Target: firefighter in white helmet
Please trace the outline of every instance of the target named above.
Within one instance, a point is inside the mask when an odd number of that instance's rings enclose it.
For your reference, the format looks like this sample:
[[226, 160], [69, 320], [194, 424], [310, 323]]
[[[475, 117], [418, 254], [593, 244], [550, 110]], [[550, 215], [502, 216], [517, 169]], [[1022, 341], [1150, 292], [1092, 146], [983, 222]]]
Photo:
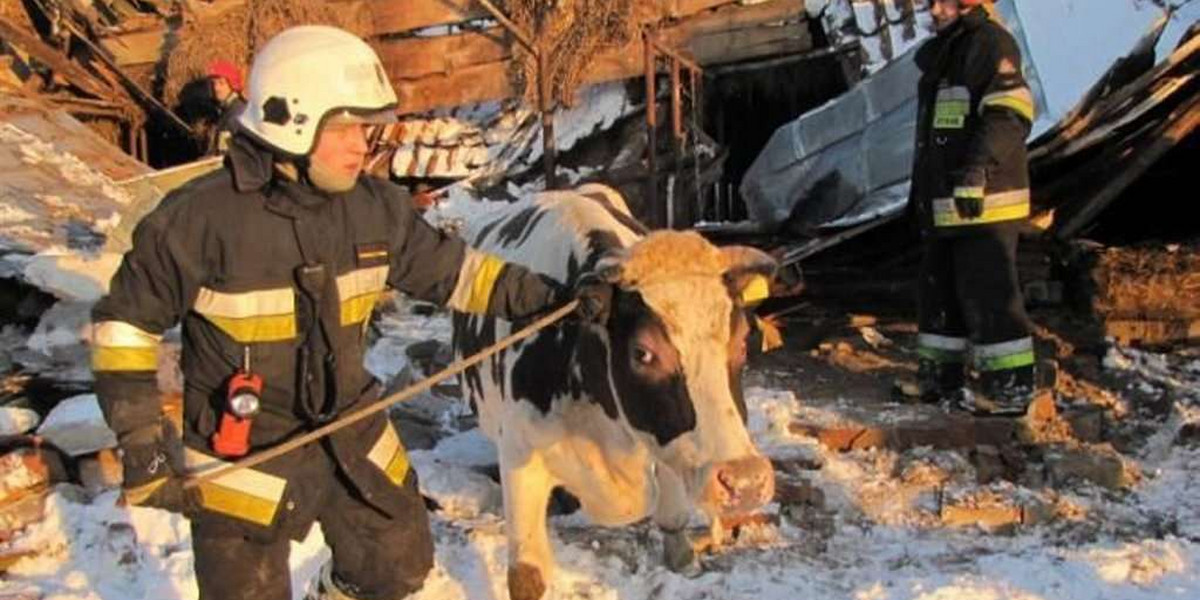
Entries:
[[[419, 588], [433, 562], [433, 547], [424, 503], [398, 433], [382, 413], [265, 463], [185, 490], [183, 476], [281, 443], [377, 400], [381, 386], [363, 367], [366, 324], [375, 303], [388, 287], [465, 312], [514, 319], [533, 315], [568, 299], [559, 285], [436, 231], [417, 215], [406, 193], [391, 183], [363, 175], [369, 126], [392, 120], [398, 102], [376, 54], [356, 36], [331, 27], [305, 26], [286, 30], [269, 41], [256, 56], [250, 73], [247, 102], [222, 170], [192, 181], [170, 195], [136, 227], [132, 248], [94, 312], [93, 365], [98, 395], [108, 423], [119, 436], [128, 502], [182, 512], [191, 518], [195, 566], [201, 600], [287, 600], [292, 598], [288, 565], [289, 542], [304, 538], [318, 520], [333, 556], [318, 585], [320, 598], [401, 599]], [[182, 366], [185, 382], [182, 441], [163, 416], [155, 383], [156, 351], [163, 331], [182, 323]], [[601, 289], [584, 303], [595, 308]]]

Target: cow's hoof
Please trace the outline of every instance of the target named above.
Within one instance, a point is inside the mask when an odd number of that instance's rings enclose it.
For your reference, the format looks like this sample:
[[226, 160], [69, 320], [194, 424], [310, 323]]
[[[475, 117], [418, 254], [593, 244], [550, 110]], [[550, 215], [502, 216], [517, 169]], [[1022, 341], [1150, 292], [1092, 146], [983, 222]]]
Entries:
[[699, 576], [702, 571], [691, 542], [683, 529], [675, 532], [664, 532], [663, 553], [664, 562], [668, 569], [674, 572], [690, 578]]
[[510, 567], [508, 571], [508, 585], [510, 600], [541, 600], [546, 589], [540, 570], [536, 567], [527, 563], [519, 563]]

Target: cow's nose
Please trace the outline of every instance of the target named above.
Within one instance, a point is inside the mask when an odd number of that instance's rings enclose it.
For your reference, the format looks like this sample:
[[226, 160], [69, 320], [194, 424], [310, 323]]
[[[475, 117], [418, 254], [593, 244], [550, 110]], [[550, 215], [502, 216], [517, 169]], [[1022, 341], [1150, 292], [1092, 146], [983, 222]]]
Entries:
[[728, 515], [749, 513], [763, 506], [774, 497], [774, 473], [771, 463], [764, 456], [756, 455], [719, 463], [713, 470], [708, 486], [709, 499], [722, 515]]

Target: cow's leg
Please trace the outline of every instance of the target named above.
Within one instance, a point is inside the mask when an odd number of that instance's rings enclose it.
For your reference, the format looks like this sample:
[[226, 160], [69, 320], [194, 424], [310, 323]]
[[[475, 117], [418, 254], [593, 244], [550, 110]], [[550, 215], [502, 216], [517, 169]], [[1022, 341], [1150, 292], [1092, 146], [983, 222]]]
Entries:
[[689, 576], [698, 576], [701, 570], [695, 555], [691, 541], [687, 536], [686, 529], [691, 513], [691, 508], [683, 481], [674, 470], [661, 464], [655, 475], [659, 489], [658, 500], [653, 519], [662, 532], [664, 541], [663, 555], [664, 563], [670, 570]]
[[510, 600], [540, 600], [546, 593], [548, 578], [553, 571], [553, 562], [547, 529], [546, 512], [549, 499], [554, 484], [540, 454], [534, 451], [521, 460], [506, 460], [501, 458], [503, 492], [509, 555], [508, 584]]

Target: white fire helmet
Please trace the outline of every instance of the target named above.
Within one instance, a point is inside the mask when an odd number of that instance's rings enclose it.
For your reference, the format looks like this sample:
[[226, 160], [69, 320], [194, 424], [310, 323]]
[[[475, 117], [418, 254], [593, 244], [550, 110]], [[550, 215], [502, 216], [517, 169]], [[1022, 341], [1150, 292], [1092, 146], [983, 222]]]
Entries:
[[320, 126], [333, 120], [370, 123], [394, 123], [397, 98], [378, 56], [362, 39], [335, 27], [309, 25], [289, 28], [270, 39], [254, 57], [247, 87], [247, 105], [239, 117], [240, 126], [255, 138], [277, 150], [293, 156], [303, 156], [312, 152]]

